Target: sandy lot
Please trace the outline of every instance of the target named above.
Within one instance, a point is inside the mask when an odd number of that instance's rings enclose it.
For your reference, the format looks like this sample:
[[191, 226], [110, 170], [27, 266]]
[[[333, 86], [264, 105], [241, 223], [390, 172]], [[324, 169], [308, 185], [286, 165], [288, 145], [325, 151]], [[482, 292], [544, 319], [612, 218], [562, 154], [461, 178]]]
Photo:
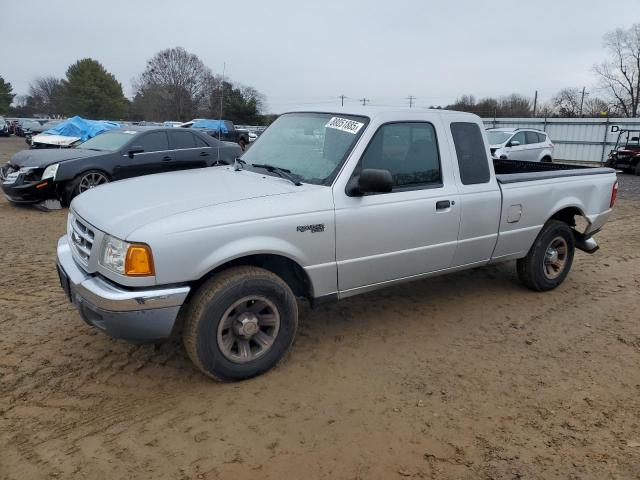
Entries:
[[[17, 208], [0, 201], [0, 479], [62, 478], [223, 479], [373, 478], [502, 479], [629, 479], [640, 477], [640, 179], [625, 175], [616, 214], [598, 237], [602, 249], [593, 257], [578, 251], [572, 272], [560, 289], [542, 294], [529, 291], [517, 283], [514, 264], [493, 266], [393, 288], [310, 310], [303, 305], [301, 330], [290, 358], [271, 373], [236, 385], [213, 383], [195, 370], [178, 341], [158, 347], [133, 345], [110, 339], [84, 324], [59, 288], [54, 266], [55, 241], [64, 231], [66, 210], [46, 213], [29, 208]], [[23, 146], [22, 139], [0, 139], [0, 162]]]

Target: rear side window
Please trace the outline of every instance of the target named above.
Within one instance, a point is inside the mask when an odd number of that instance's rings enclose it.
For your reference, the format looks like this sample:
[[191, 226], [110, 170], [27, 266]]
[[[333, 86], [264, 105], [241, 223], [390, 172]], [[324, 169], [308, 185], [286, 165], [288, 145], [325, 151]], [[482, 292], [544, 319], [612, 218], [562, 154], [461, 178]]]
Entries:
[[191, 132], [185, 131], [170, 131], [169, 133], [171, 141], [172, 149], [180, 149], [195, 148], [196, 146], [194, 136]]
[[468, 122], [453, 122], [450, 126], [453, 138], [459, 166], [461, 181], [464, 185], [487, 183], [490, 179], [490, 173], [485, 146], [480, 128], [477, 124]]
[[533, 144], [540, 143], [539, 136], [536, 132], [528, 131], [526, 133], [525, 131], [526, 139], [526, 143], [529, 144]]
[[207, 147], [209, 146], [204, 140], [197, 135], [194, 135], [196, 145], [198, 148]]
[[545, 143], [547, 141], [547, 137], [546, 134], [542, 133], [537, 133], [538, 137], [539, 143]]
[[135, 145], [143, 148], [145, 152], [154, 152], [159, 151], [168, 150], [168, 144], [166, 132], [160, 131], [158, 132], [152, 132], [141, 136], [138, 140], [134, 141]]

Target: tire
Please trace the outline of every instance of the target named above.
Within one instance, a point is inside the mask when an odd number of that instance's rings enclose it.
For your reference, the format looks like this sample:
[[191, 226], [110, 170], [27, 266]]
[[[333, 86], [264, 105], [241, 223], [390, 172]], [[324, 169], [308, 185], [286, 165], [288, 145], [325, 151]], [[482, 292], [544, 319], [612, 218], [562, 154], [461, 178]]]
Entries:
[[[298, 322], [298, 310], [295, 296], [287, 284], [274, 273], [258, 267], [240, 266], [223, 271], [204, 283], [187, 306], [184, 315], [183, 341], [187, 352], [192, 361], [205, 375], [219, 381], [234, 381], [246, 379], [259, 375], [276, 366], [289, 352], [296, 333]], [[266, 337], [270, 339], [270, 344], [266, 347]]]
[[639, 160], [635, 167], [634, 171], [635, 175], [640, 176], [640, 162]]
[[541, 162], [546, 163], [552, 163], [552, 158], [548, 156], [546, 156], [541, 159]]
[[110, 183], [110, 177], [105, 172], [98, 170], [90, 170], [82, 173], [66, 184], [63, 189], [62, 200], [63, 204], [68, 206], [75, 197], [87, 190], [103, 184]]
[[575, 244], [572, 230], [566, 223], [556, 220], [550, 220], [545, 225], [533, 244], [526, 257], [517, 260], [517, 271], [520, 281], [532, 290], [539, 291], [546, 291], [554, 289], [562, 283], [571, 269], [575, 251]]
[[244, 152], [246, 148], [247, 143], [244, 138], [240, 138], [242, 139], [239, 139], [238, 143], [242, 151]]

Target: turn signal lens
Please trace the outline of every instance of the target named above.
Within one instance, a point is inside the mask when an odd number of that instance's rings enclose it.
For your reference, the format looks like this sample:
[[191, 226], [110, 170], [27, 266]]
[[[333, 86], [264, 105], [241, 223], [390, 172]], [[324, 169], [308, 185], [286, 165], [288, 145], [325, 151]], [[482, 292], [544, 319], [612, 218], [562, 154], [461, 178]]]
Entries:
[[155, 274], [151, 250], [149, 246], [142, 244], [131, 244], [127, 251], [125, 262], [125, 274], [131, 276], [150, 276]]

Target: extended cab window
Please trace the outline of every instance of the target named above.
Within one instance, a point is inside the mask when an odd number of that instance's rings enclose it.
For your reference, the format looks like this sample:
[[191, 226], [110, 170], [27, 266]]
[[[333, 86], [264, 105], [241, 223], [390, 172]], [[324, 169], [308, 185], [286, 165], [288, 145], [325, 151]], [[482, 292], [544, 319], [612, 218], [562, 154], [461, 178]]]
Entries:
[[417, 122], [409, 123], [395, 123], [384, 125], [377, 131], [362, 157], [360, 167], [362, 169], [383, 169], [391, 172], [395, 187], [411, 187], [432, 184], [440, 184], [442, 180], [439, 155], [435, 130], [431, 123]]
[[168, 150], [168, 146], [167, 137], [165, 132], [160, 131], [158, 132], [153, 132], [142, 135], [140, 138], [134, 141], [135, 145], [143, 148], [145, 152], [154, 152], [159, 151]]
[[487, 183], [490, 179], [490, 174], [486, 150], [481, 131], [477, 124], [468, 122], [453, 122], [450, 127], [453, 138], [458, 161], [461, 182], [465, 185]]

